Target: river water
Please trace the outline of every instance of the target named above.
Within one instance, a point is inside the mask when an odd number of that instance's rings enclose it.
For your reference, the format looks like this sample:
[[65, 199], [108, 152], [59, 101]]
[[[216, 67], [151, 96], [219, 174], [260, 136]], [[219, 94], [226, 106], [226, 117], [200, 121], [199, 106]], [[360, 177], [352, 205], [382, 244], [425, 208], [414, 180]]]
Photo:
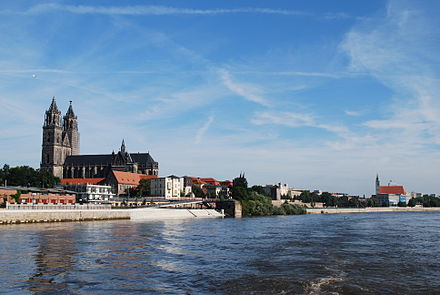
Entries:
[[149, 222], [118, 221], [96, 222], [6, 225], [0, 226], [0, 294], [247, 294], [440, 294], [440, 213], [373, 213], [293, 216], [237, 219], [192, 219], [173, 221]]

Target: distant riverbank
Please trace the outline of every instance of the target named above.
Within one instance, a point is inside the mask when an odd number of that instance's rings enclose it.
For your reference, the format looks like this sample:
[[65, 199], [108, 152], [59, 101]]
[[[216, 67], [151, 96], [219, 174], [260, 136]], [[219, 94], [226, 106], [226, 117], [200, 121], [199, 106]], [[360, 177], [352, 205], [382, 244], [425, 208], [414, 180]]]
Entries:
[[370, 213], [375, 212], [373, 213], [384, 212], [440, 212], [440, 207], [371, 207], [367, 208], [307, 208], [307, 214], [326, 214], [347, 213]]

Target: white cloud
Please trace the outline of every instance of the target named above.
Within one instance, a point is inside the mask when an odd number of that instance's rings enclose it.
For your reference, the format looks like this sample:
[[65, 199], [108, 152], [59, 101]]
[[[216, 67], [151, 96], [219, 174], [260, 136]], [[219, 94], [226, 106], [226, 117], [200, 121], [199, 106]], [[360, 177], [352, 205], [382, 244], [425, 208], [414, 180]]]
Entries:
[[203, 124], [203, 126], [198, 129], [196, 134], [195, 141], [196, 144], [200, 144], [201, 143], [204, 136], [206, 132], [207, 132], [214, 120], [214, 117], [212, 116], [210, 116], [207, 121]]
[[310, 127], [322, 129], [332, 133], [344, 139], [352, 141], [355, 136], [352, 133], [347, 127], [340, 125], [333, 124], [329, 123], [318, 123], [318, 122], [313, 115], [305, 113], [286, 112], [278, 111], [263, 111], [261, 112], [257, 112], [251, 122], [256, 125], [274, 124], [286, 126], [294, 128], [303, 127]]
[[282, 125], [295, 128], [296, 127], [302, 127], [304, 126], [315, 127], [316, 125], [314, 118], [311, 115], [298, 113], [288, 112], [262, 111], [264, 112], [258, 112], [252, 120], [251, 122], [256, 125], [273, 124]]
[[360, 116], [361, 114], [360, 112], [356, 111], [345, 110], [345, 114], [349, 116], [354, 116], [352, 117]]
[[345, 13], [313, 13], [305, 11], [283, 9], [261, 8], [254, 8], [250, 7], [244, 8], [228, 8], [206, 9], [181, 8], [166, 6], [145, 5], [125, 6], [99, 6], [77, 5], [65, 5], [53, 3], [46, 3], [36, 5], [23, 12], [19, 12], [10, 10], [6, 10], [0, 11], [0, 14], [39, 14], [54, 11], [64, 11], [76, 14], [94, 14], [117, 15], [198, 15], [242, 14], [265, 14], [290, 16], [313, 17], [328, 20], [355, 18]]
[[221, 98], [225, 95], [225, 91], [214, 86], [207, 84], [208, 85], [203, 85], [189, 89], [167, 94], [153, 98], [147, 109], [140, 114], [138, 119], [143, 121], [160, 119], [165, 118], [169, 118], [197, 107], [201, 107]]
[[266, 99], [259, 95], [255, 94], [257, 92], [262, 92], [257, 86], [249, 84], [240, 83], [232, 80], [230, 73], [226, 70], [222, 69], [223, 70], [219, 70], [220, 76], [224, 85], [231, 91], [236, 94], [244, 98], [249, 101], [265, 106], [270, 106], [269, 102]]
[[71, 73], [73, 72], [65, 70], [59, 69], [51, 69], [38, 68], [34, 69], [0, 69], [0, 73]]
[[[439, 45], [435, 40], [439, 39], [438, 22], [428, 16], [433, 12], [418, 8], [406, 7], [395, 1], [390, 1], [385, 18], [381, 17], [372, 18], [353, 28], [347, 35], [341, 46], [342, 50], [350, 57], [350, 69], [369, 74], [394, 91], [393, 101], [387, 107], [381, 110], [385, 119], [376, 119], [365, 122], [364, 126], [381, 130], [388, 139], [396, 142], [416, 144], [422, 142], [429, 144], [434, 143], [439, 144], [440, 124], [440, 74], [435, 66], [440, 59], [438, 53]], [[395, 133], [395, 129], [400, 129], [399, 133]]]

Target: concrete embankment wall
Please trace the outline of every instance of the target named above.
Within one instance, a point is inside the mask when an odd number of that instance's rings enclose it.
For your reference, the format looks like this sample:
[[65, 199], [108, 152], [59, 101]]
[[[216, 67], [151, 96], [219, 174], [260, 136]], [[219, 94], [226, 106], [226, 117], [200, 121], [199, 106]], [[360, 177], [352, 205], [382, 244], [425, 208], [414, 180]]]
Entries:
[[21, 223], [44, 222], [73, 221], [102, 220], [126, 219], [130, 219], [129, 210], [0, 210], [0, 223]]
[[181, 209], [159, 208], [140, 208], [131, 210], [130, 214], [131, 220], [155, 220], [170, 219], [193, 218], [203, 218], [224, 217], [221, 213], [213, 209]]
[[415, 208], [407, 207], [376, 207], [372, 208], [321, 208], [307, 209], [307, 214], [325, 214], [348, 213], [361, 213], [382, 212], [440, 212], [440, 208], [431, 208], [419, 207]]
[[0, 210], [0, 224], [22, 223], [45, 222], [79, 221], [106, 220], [128, 219], [139, 220], [156, 220], [169, 219], [192, 218], [203, 218], [224, 217], [221, 213], [211, 209], [173, 209], [151, 208], [141, 208], [137, 209], [121, 209], [87, 210]]

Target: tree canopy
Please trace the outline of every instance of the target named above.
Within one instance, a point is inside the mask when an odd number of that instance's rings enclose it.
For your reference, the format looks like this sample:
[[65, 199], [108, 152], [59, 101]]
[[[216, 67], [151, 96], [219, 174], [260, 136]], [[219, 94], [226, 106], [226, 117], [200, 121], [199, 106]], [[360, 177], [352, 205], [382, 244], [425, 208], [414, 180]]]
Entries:
[[267, 216], [274, 215], [305, 214], [305, 208], [301, 206], [290, 204], [284, 204], [279, 208], [272, 206], [272, 199], [268, 196], [266, 194], [264, 190], [261, 186], [253, 186], [250, 188], [248, 188], [248, 183], [244, 175], [240, 175], [240, 176], [234, 179], [233, 182], [232, 197], [237, 200], [241, 202], [243, 210], [243, 216]]
[[60, 179], [54, 176], [45, 170], [43, 169], [35, 169], [31, 167], [27, 166], [23, 166], [11, 167], [9, 165], [5, 164], [1, 170], [0, 168], [0, 181], [1, 185], [16, 186], [31, 187], [52, 188], [60, 183]]

